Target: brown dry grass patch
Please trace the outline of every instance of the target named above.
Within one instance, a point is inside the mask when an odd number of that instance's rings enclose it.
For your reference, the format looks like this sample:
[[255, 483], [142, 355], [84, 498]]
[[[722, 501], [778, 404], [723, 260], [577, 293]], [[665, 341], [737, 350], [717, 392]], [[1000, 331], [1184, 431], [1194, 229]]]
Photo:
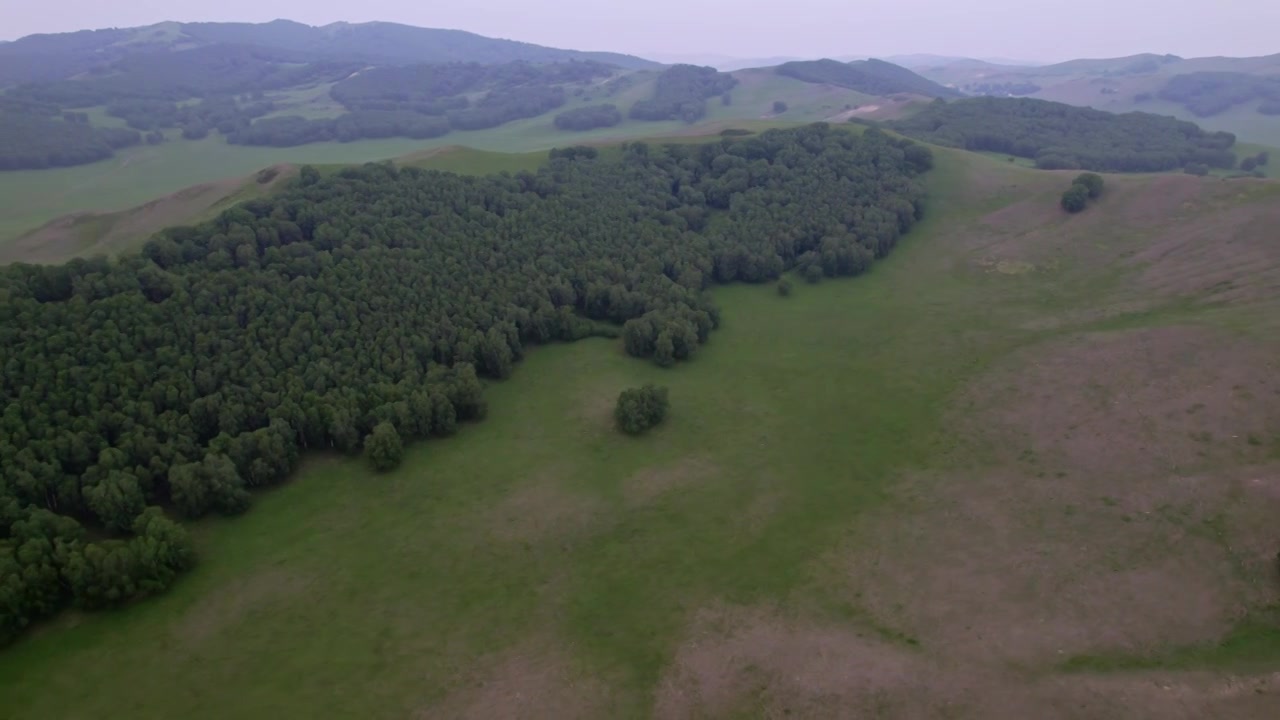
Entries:
[[214, 591], [205, 594], [174, 623], [173, 634], [185, 643], [199, 643], [233, 627], [249, 614], [283, 602], [291, 602], [307, 591], [311, 581], [308, 577], [282, 569], [272, 569], [249, 576], [238, 577]]
[[718, 608], [698, 613], [656, 690], [653, 717], [673, 720], [728, 716], [746, 710], [769, 717], [857, 717], [874, 708], [885, 694], [903, 695], [922, 690], [927, 682], [924, 660], [901, 649], [843, 627], [813, 625], [787, 619], [771, 611], [739, 608]]
[[470, 673], [451, 694], [439, 703], [420, 712], [416, 717], [426, 720], [494, 720], [498, 718], [514, 720], [591, 720], [617, 716], [616, 699], [604, 679], [589, 675], [572, 660], [572, 654], [553, 640], [541, 638], [522, 642], [479, 663], [479, 669]]
[[1041, 717], [1053, 720], [1095, 720], [1099, 718], [1126, 718], [1158, 720], [1225, 717], [1260, 720], [1271, 717], [1280, 692], [1280, 673], [1236, 678], [1201, 672], [1154, 672], [1120, 676], [1052, 675], [1022, 672], [986, 658], [981, 642], [963, 657], [928, 649], [917, 653], [845, 628], [788, 618], [771, 609], [715, 607], [697, 614], [655, 692], [652, 718], [664, 720], [741, 717], [831, 719], [879, 718], [926, 719], [940, 718], [973, 719]]
[[517, 486], [488, 513], [483, 523], [491, 537], [503, 542], [516, 542], [533, 543], [550, 539], [562, 539], [586, 532], [598, 522], [605, 510], [603, 502], [598, 498], [568, 489], [561, 479], [564, 469], [552, 469], [540, 473]]
[[718, 473], [718, 467], [708, 459], [699, 457], [689, 457], [661, 466], [645, 468], [629, 477], [623, 482], [622, 491], [626, 504], [631, 507], [647, 505], [658, 500], [666, 494], [694, 484]]

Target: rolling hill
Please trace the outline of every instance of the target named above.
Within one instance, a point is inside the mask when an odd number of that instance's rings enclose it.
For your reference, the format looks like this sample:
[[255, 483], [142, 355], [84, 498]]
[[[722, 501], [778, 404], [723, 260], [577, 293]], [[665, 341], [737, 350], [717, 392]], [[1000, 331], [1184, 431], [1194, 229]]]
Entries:
[[[315, 456], [294, 481], [260, 497], [248, 515], [193, 524], [200, 563], [167, 593], [112, 613], [67, 614], [0, 653], [0, 696], [13, 719], [110, 716], [122, 707], [142, 718], [253, 716], [271, 706], [283, 716], [492, 718], [519, 703], [526, 716], [649, 718], [769, 716], [1001, 717], [1016, 707], [1052, 720], [1086, 717], [1273, 717], [1280, 653], [1274, 608], [1276, 461], [1280, 440], [1274, 365], [1277, 352], [1277, 183], [1163, 175], [1110, 177], [1098, 205], [1078, 217], [1060, 212], [1056, 198], [1072, 175], [1036, 171], [972, 153], [940, 149], [925, 182], [930, 201], [925, 219], [863, 278], [803, 283], [786, 299], [768, 285], [715, 286], [724, 324], [693, 361], [668, 369], [629, 359], [616, 339], [597, 338], [540, 347], [488, 391], [491, 417], [451, 438], [412, 445], [400, 469], [380, 476], [355, 457]], [[620, 437], [611, 427], [611, 403], [621, 389], [649, 382], [671, 388], [668, 424], [643, 438]]]
[[144, 27], [83, 31], [72, 33], [32, 35], [0, 46], [0, 86], [62, 79], [103, 68], [128, 57], [181, 52], [209, 46], [249, 46], [264, 51], [289, 52], [298, 60], [396, 64], [474, 62], [493, 64], [516, 61], [543, 62], [590, 60], [628, 68], [655, 67], [656, 63], [624, 54], [556, 49], [516, 41], [490, 38], [458, 30], [422, 28], [386, 22], [342, 23], [314, 27], [287, 20], [278, 20], [267, 23], [186, 23], [168, 22]]
[[1275, 97], [1275, 84], [1280, 76], [1280, 54], [1246, 58], [1218, 57], [1184, 58], [1171, 55], [1143, 54], [1117, 58], [1076, 60], [1044, 66], [1010, 66], [974, 61], [913, 65], [912, 69], [929, 79], [970, 94], [1011, 95], [1031, 97], [1116, 112], [1143, 111], [1169, 115], [1199, 123], [1208, 129], [1233, 132], [1243, 140], [1280, 146], [1280, 117], [1259, 112]]
[[813, 61], [800, 61], [784, 63], [775, 69], [778, 74], [816, 84], [829, 84], [871, 95], [887, 96], [902, 93], [916, 94], [927, 97], [959, 97], [961, 93], [927, 79], [903, 67], [877, 59], [862, 60], [845, 63], [829, 59]]
[[[66, 257], [65, 252], [118, 251], [138, 238], [118, 243], [120, 228], [142, 227], [132, 223], [118, 225], [110, 243], [94, 231], [105, 226], [89, 222], [83, 213], [113, 213], [128, 210], [195, 186], [224, 187], [227, 181], [251, 183], [258, 170], [276, 164], [341, 164], [388, 159], [417, 152], [458, 145], [489, 151], [512, 152], [545, 151], [556, 146], [662, 136], [715, 133], [731, 125], [748, 127], [763, 122], [840, 121], [849, 117], [889, 118], [906, 111], [916, 102], [882, 98], [831, 85], [809, 83], [776, 74], [771, 68], [735, 71], [727, 105], [721, 97], [705, 102], [706, 116], [693, 125], [680, 120], [644, 121], [624, 117], [633, 104], [654, 96], [659, 71], [649, 70], [621, 72], [612, 80], [585, 88], [580, 96], [571, 88], [562, 107], [534, 117], [518, 119], [490, 129], [460, 130], [430, 139], [396, 138], [366, 139], [349, 142], [329, 141], [291, 147], [229, 145], [215, 132], [200, 140], [183, 140], [180, 131], [165, 130], [166, 142], [156, 145], [141, 144], [116, 151], [111, 159], [75, 167], [0, 172], [0, 259], [48, 262]], [[325, 84], [265, 93], [276, 108], [270, 117], [336, 118], [347, 111], [329, 94], [334, 84]], [[618, 125], [577, 132], [557, 129], [555, 115], [602, 103], [616, 104], [624, 116]], [[107, 115], [104, 106], [87, 109], [96, 127], [124, 127], [124, 120]], [[783, 115], [775, 116], [773, 102], [782, 101], [789, 107]], [[40, 250], [51, 231], [60, 239]], [[32, 232], [51, 223], [35, 237]]]

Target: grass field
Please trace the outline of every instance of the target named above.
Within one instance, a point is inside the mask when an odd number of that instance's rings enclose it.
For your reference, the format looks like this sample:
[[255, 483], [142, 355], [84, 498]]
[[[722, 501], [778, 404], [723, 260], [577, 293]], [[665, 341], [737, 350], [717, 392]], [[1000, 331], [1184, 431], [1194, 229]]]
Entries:
[[[1280, 214], [1280, 184], [1167, 176], [1110, 178], [1107, 195], [1083, 215], [1068, 217], [1056, 208], [1064, 177], [954, 151], [940, 151], [928, 220], [864, 278], [798, 286], [789, 299], [764, 286], [717, 289], [725, 323], [693, 362], [665, 371], [625, 356], [615, 342], [595, 340], [536, 349], [509, 380], [490, 387], [490, 418], [452, 439], [413, 446], [399, 471], [373, 477], [358, 460], [316, 457], [291, 484], [259, 497], [247, 516], [197, 526], [201, 565], [166, 595], [108, 614], [63, 617], [0, 653], [0, 714], [7, 718], [396, 717], [446, 718], [751, 717], [1272, 717], [1279, 690], [1280, 637], [1263, 633], [1241, 653], [1235, 638], [1278, 593], [1274, 583], [1280, 420], [1275, 402], [1278, 256], [1267, 232]], [[609, 423], [618, 391], [647, 381], [671, 387], [668, 424], [642, 439], [623, 437]]]

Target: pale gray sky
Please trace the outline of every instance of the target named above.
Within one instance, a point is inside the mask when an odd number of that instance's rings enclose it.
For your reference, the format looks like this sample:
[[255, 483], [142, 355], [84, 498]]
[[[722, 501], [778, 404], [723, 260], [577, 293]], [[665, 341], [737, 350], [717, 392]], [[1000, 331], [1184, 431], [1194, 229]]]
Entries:
[[607, 50], [639, 54], [715, 54], [738, 57], [867, 55], [919, 53], [1046, 60], [1127, 55], [1145, 51], [1187, 56], [1280, 54], [1280, 0], [901, 0], [629, 0], [358, 0], [132, 0], [118, 3], [99, 0], [0, 0], [0, 39], [13, 39], [30, 33], [151, 24], [162, 20], [255, 22], [286, 18], [314, 25], [338, 21], [386, 20], [428, 27], [458, 28], [486, 35], [574, 49]]

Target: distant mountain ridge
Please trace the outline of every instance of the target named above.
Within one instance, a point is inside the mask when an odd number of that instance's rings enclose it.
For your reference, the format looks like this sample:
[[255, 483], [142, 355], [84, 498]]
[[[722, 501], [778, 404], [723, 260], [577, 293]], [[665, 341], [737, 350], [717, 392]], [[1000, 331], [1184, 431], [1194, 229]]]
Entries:
[[277, 20], [266, 23], [190, 23], [166, 22], [143, 27], [88, 30], [70, 33], [32, 35], [0, 45], [0, 86], [61, 79], [98, 69], [135, 55], [160, 52], [175, 52], [216, 45], [252, 46], [270, 51], [287, 51], [309, 61], [366, 62], [376, 64], [400, 64], [466, 62], [497, 64], [514, 61], [543, 62], [590, 60], [626, 68], [655, 67], [659, 64], [632, 55], [551, 48], [518, 41], [490, 38], [460, 30], [423, 28], [387, 22], [339, 23], [316, 27], [288, 20]]

